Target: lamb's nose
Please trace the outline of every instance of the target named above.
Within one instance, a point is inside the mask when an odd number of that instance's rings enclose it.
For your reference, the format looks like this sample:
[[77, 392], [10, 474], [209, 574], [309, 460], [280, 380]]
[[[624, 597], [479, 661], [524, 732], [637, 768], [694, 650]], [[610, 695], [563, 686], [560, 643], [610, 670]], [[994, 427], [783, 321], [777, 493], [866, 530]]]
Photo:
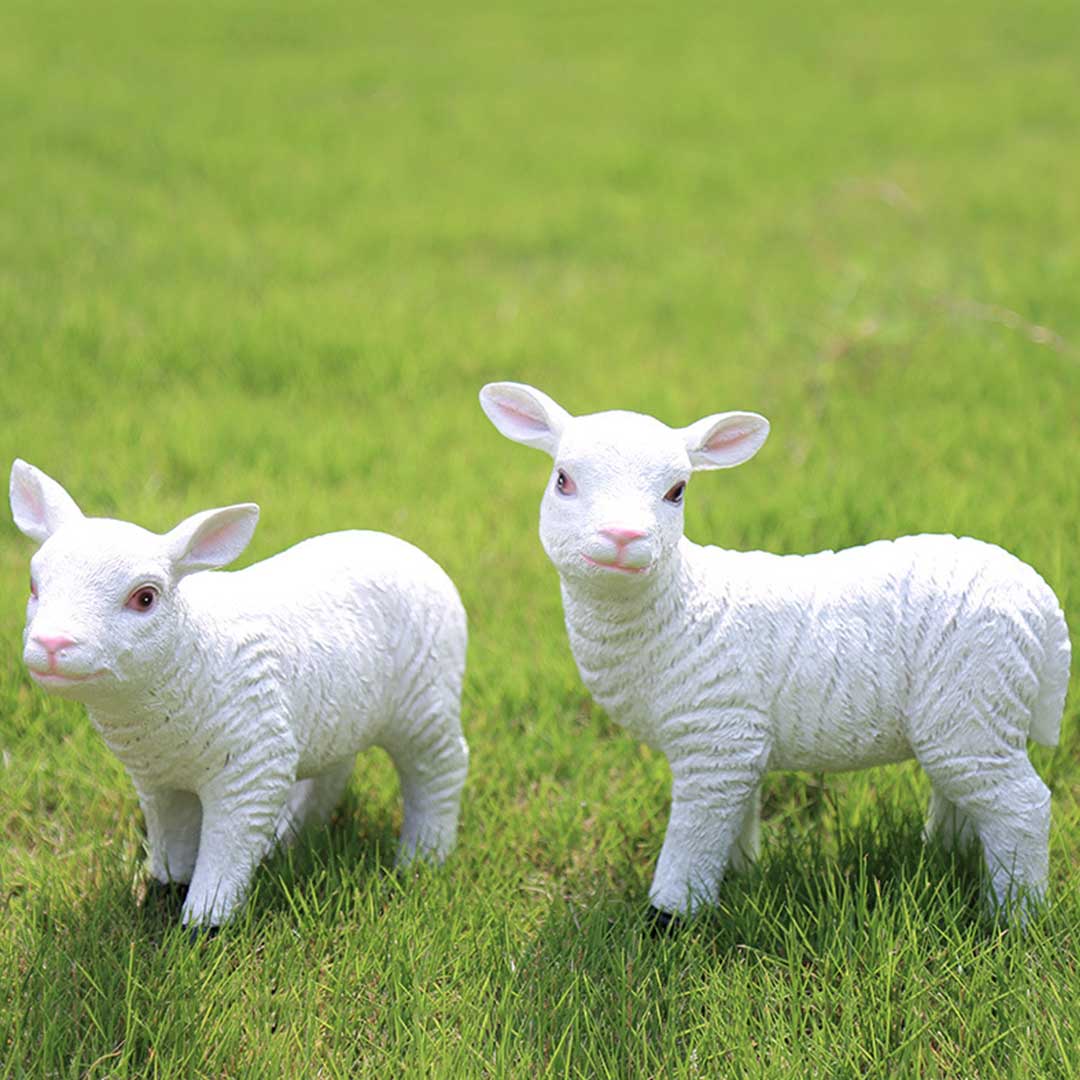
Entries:
[[54, 655], [60, 651], [72, 645], [76, 644], [75, 639], [62, 635], [34, 635], [33, 640], [43, 646], [49, 654]]
[[637, 529], [618, 525], [605, 525], [598, 528], [598, 532], [621, 547], [636, 539], [647, 537], [647, 532]]

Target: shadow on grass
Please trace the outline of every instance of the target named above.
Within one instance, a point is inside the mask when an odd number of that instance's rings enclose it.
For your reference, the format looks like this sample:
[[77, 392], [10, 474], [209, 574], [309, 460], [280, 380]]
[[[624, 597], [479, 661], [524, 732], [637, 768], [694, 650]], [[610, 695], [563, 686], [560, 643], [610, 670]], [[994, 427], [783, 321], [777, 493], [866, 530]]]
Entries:
[[808, 948], [827, 948], [843, 935], [856, 937], [879, 921], [901, 918], [943, 933], [993, 929], [996, 922], [983, 900], [984, 877], [980, 850], [974, 847], [952, 853], [922, 839], [922, 818], [884, 807], [875, 822], [840, 832], [833, 843], [825, 844], [816, 833], [787, 835], [746, 875], [730, 877], [723, 886], [717, 907], [691, 923], [692, 930], [719, 952], [745, 946], [781, 957], [790, 944], [793, 927]]
[[922, 841], [922, 820], [885, 810], [877, 823], [843, 834], [826, 844], [816, 833], [787, 836], [767, 846], [758, 867], [724, 882], [716, 907], [682, 923], [672, 934], [654, 933], [645, 894], [598, 902], [584, 909], [568, 901], [554, 906], [518, 966], [518, 989], [529, 1001], [530, 1033], [541, 1056], [548, 1061], [571, 1025], [578, 1024], [578, 1049], [591, 1038], [581, 1028], [583, 1014], [595, 1037], [593, 1066], [601, 1070], [617, 1059], [625, 1061], [630, 1047], [615, 1048], [619, 1040], [636, 1039], [634, 1054], [677, 1050], [674, 1033], [697, 1022], [687, 1011], [687, 995], [704, 993], [694, 980], [747, 979], [753, 986], [767, 970], [770, 977], [795, 984], [807, 971], [872, 970], [901, 937], [934, 951], [947, 952], [949, 942], [990, 943], [999, 927], [982, 901], [982, 872], [979, 852], [950, 853]]
[[307, 957], [327, 955], [344, 928], [379, 917], [407, 892], [392, 867], [398, 828], [390, 806], [367, 805], [350, 793], [327, 827], [305, 829], [291, 847], [274, 852], [258, 869], [247, 901], [220, 933], [193, 939], [180, 923], [185, 886], [147, 884], [141, 867], [105, 841], [87, 856], [87, 875], [77, 882], [61, 877], [43, 879], [39, 888], [27, 891], [20, 917], [22, 942], [15, 942], [7, 1011], [14, 1024], [11, 1046], [43, 1061], [60, 1058], [42, 1046], [43, 1033], [64, 1030], [80, 1048], [73, 1059], [84, 1063], [121, 1044], [137, 1061], [151, 1054], [155, 1025], [188, 1025], [204, 989], [234, 999], [249, 993], [264, 967], [289, 967]]
[[[956, 853], [923, 842], [921, 817], [883, 808], [877, 821], [825, 839], [818, 832], [774, 838], [757, 868], [725, 882], [715, 908], [685, 922], [674, 934], [651, 933], [647, 896], [638, 894], [579, 907], [569, 901], [554, 906], [518, 964], [515, 990], [521, 997], [519, 1033], [554, 1075], [572, 1059], [594, 1075], [661, 1074], [665, 1061], [697, 1062], [685, 1075], [725, 1075], [735, 1059], [778, 1063], [830, 1060], [833, 1049], [856, 1076], [866, 1067], [859, 1048], [874, 1045], [911, 1056], [924, 1041], [927, 1025], [940, 1024], [959, 1048], [967, 1044], [971, 1008], [983, 1009], [1002, 1032], [1029, 1022], [1024, 988], [1072, 936], [1069, 896], [1035, 915], [1027, 930], [1005, 925], [985, 902], [985, 874], [978, 848]], [[946, 1003], [968, 992], [972, 1001], [954, 1013]], [[985, 1050], [987, 1069], [1007, 1050]]]
[[[24, 947], [16, 949], [14, 1046], [29, 1060], [90, 1062], [122, 1045], [135, 1063], [167, 1051], [175, 1066], [188, 1053], [235, 1064], [259, 1052], [279, 1021], [302, 1029], [317, 999], [325, 1036], [356, 1055], [358, 1029], [396, 1069], [428, 1031], [459, 1025], [477, 1062], [505, 1075], [727, 1075], [733, 1045], [764, 1045], [782, 1021], [787, 1050], [813, 1038], [822, 1060], [843, 1024], [854, 1052], [868, 1040], [899, 1047], [934, 1018], [967, 1016], [963, 1009], [945, 1014], [942, 1003], [978, 977], [969, 1000], [989, 1011], [997, 1031], [1028, 1022], [1004, 990], [1070, 948], [1070, 904], [1040, 924], [1036, 951], [1016, 946], [1017, 935], [1003, 934], [981, 902], [982, 864], [976, 852], [955, 856], [922, 842], [920, 819], [882, 808], [876, 823], [838, 832], [828, 821], [769, 840], [760, 867], [724, 883], [717, 907], [666, 938], [650, 935], [642, 885], [615, 886], [586, 900], [595, 867], [586, 867], [541, 911], [520, 904], [518, 879], [483, 861], [472, 874], [406, 879], [390, 870], [397, 835], [392, 809], [348, 796], [331, 828], [310, 830], [260, 867], [249, 903], [220, 936], [192, 947], [179, 925], [179, 891], [151, 890], [140, 907], [131, 893], [131, 866], [102, 845], [90, 889], [78, 896], [70, 882], [47, 883], [22, 912]], [[221, 1046], [190, 1043], [192, 1023], [220, 1033]], [[689, 1060], [690, 1049], [698, 1055], [698, 1073], [664, 1066]], [[541, 921], [526, 927], [518, 921], [532, 910]], [[286, 1005], [294, 984], [300, 997]]]
[[[312, 907], [314, 897], [327, 898], [319, 901], [320, 908], [341, 907], [350, 896], [391, 874], [398, 830], [389, 809], [360, 805], [361, 800], [349, 793], [326, 825], [306, 828], [291, 845], [277, 847], [257, 868], [248, 897], [234, 918], [245, 934], [258, 933], [257, 924], [280, 917], [291, 918]], [[32, 903], [36, 927], [48, 936], [62, 935], [75, 954], [105, 950], [167, 947], [175, 931], [179, 934], [186, 884], [166, 885], [147, 878], [141, 864], [133, 866], [105, 847], [92, 855], [92, 870], [82, 889], [57, 881], [35, 892]]]
[[246, 905], [245, 916], [251, 922], [288, 912], [304, 920], [339, 906], [339, 900], [392, 873], [398, 838], [398, 827], [390, 810], [369, 806], [361, 807], [358, 799], [350, 793], [325, 826], [305, 828], [291, 845], [280, 847], [264, 860], [255, 877]]

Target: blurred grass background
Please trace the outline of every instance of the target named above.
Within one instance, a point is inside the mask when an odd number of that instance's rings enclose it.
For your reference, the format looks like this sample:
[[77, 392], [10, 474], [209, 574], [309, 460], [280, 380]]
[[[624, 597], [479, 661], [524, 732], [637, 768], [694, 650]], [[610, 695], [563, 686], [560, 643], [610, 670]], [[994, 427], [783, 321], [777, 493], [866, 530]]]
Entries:
[[255, 499], [264, 515], [245, 564], [318, 531], [379, 527], [418, 543], [455, 577], [471, 617], [464, 723], [474, 753], [459, 851], [445, 871], [402, 882], [388, 872], [399, 813], [393, 772], [378, 753], [363, 757], [336, 823], [266, 864], [244, 921], [192, 951], [163, 901], [137, 905], [141, 824], [132, 788], [78, 709], [32, 689], [19, 659], [29, 543], [0, 521], [0, 971], [0, 1069], [5, 1076], [238, 1075], [1072, 1075], [1080, 1036], [1080, 737], [1071, 696], [1059, 749], [1032, 753], [1054, 791], [1053, 906], [1022, 940], [982, 920], [972, 866], [923, 849], [918, 836], [926, 783], [912, 766], [830, 778], [781, 774], [769, 780], [763, 868], [726, 886], [721, 910], [672, 941], [651, 941], [640, 922], [666, 818], [667, 767], [609, 723], [584, 694], [565, 641], [556, 581], [535, 537], [545, 459], [500, 440], [475, 404], [481, 383], [505, 377], [538, 384], [574, 412], [633, 407], [677, 425], [722, 408], [754, 408], [773, 421], [771, 442], [747, 468], [695, 481], [687, 500], [687, 533], [697, 541], [800, 552], [924, 530], [969, 533], [1010, 548], [1041, 570], [1077, 623], [1080, 211], [1080, 43], [1075, 6], [1066, 2], [855, 5], [571, 4], [166, 3], [7, 1], [0, 14], [0, 463], [20, 455], [60, 479], [87, 510], [163, 529], [202, 507]]

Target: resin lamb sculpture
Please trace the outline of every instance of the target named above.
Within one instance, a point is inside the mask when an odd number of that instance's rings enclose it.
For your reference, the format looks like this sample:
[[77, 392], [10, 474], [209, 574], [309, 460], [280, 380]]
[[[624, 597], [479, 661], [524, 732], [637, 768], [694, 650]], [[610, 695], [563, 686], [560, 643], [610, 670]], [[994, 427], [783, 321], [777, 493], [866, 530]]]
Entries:
[[1068, 678], [1071, 645], [1057, 598], [1034, 570], [998, 547], [967, 538], [923, 534], [836, 552], [789, 557], [697, 546], [683, 536], [683, 495], [692, 471], [736, 466], [753, 456], [768, 436], [768, 422], [754, 413], [717, 414], [678, 430], [645, 415], [619, 411], [572, 417], [548, 396], [520, 383], [495, 383], [481, 390], [481, 405], [502, 435], [551, 454], [555, 465], [541, 503], [540, 540], [559, 573], [570, 645], [585, 685], [614, 720], [667, 756], [674, 776], [670, 819], [649, 897], [661, 921], [714, 901], [724, 872], [756, 857], [759, 840], [759, 788], [769, 769], [848, 770], [916, 757], [933, 785], [927, 830], [949, 843], [978, 837], [998, 903], [1039, 899], [1047, 882], [1050, 796], [1026, 755], [1026, 738], [1056, 744]]
[[17, 528], [41, 545], [33, 558], [23, 657], [34, 680], [45, 689], [86, 704], [92, 721], [133, 779], [146, 820], [150, 875], [163, 882], [189, 882], [182, 921], [213, 926], [225, 921], [241, 902], [260, 858], [308, 821], [326, 818], [347, 785], [356, 752], [376, 744], [390, 753], [400, 778], [405, 814], [397, 862], [422, 854], [441, 860], [454, 845], [468, 753], [458, 718], [467, 638], [465, 612], [451, 580], [429, 557], [402, 540], [377, 532], [349, 531], [315, 537], [236, 573], [205, 572], [234, 560], [250, 541], [259, 515], [257, 505], [244, 504], [198, 513], [161, 536], [124, 521], [86, 517], [60, 484], [20, 460], [11, 473], [10, 504]]

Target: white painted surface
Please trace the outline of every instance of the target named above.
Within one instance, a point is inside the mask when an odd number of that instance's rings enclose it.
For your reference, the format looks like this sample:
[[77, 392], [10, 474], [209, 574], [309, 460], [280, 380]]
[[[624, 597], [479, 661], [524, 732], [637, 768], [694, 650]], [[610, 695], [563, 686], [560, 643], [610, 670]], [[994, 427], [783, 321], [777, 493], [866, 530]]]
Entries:
[[480, 392], [484, 410], [504, 436], [551, 453], [555, 465], [541, 502], [540, 538], [560, 577], [569, 641], [584, 683], [613, 719], [667, 756], [673, 773], [671, 817], [650, 894], [656, 908], [679, 913], [712, 903], [727, 866], [738, 867], [758, 854], [760, 784], [768, 769], [848, 770], [916, 757], [934, 789], [927, 829], [948, 843], [975, 835], [982, 843], [996, 899], [1005, 903], [1018, 885], [1027, 901], [1044, 895], [1048, 868], [1049, 793], [1026, 757], [1026, 738], [1052, 746], [1057, 740], [1069, 676], [1070, 646], [1065, 620], [1053, 593], [1033, 569], [998, 547], [968, 538], [926, 534], [802, 557], [701, 547], [684, 538], [680, 488], [696, 470], [729, 467], [751, 458], [769, 433], [765, 419], [749, 413], [717, 414], [679, 431], [641, 414], [615, 411], [573, 418], [549, 397], [523, 384], [497, 383]]
[[259, 509], [248, 504], [195, 514], [163, 537], [126, 522], [85, 517], [60, 485], [25, 462], [14, 462], [10, 501], [18, 528], [41, 544], [30, 564], [35, 591], [28, 604], [23, 657], [35, 680], [47, 690], [86, 703], [91, 720], [134, 781], [146, 819], [150, 872], [161, 881], [191, 882], [182, 915], [186, 923], [221, 924], [241, 903], [255, 868], [277, 839], [287, 839], [307, 821], [325, 819], [345, 789], [356, 753], [375, 744], [390, 752], [401, 781], [405, 814], [397, 861], [424, 854], [441, 860], [454, 845], [468, 754], [458, 718], [467, 636], [464, 610], [451, 580], [429, 557], [400, 539], [376, 532], [341, 532], [313, 538], [239, 572], [212, 571], [239, 556], [253, 533]]

